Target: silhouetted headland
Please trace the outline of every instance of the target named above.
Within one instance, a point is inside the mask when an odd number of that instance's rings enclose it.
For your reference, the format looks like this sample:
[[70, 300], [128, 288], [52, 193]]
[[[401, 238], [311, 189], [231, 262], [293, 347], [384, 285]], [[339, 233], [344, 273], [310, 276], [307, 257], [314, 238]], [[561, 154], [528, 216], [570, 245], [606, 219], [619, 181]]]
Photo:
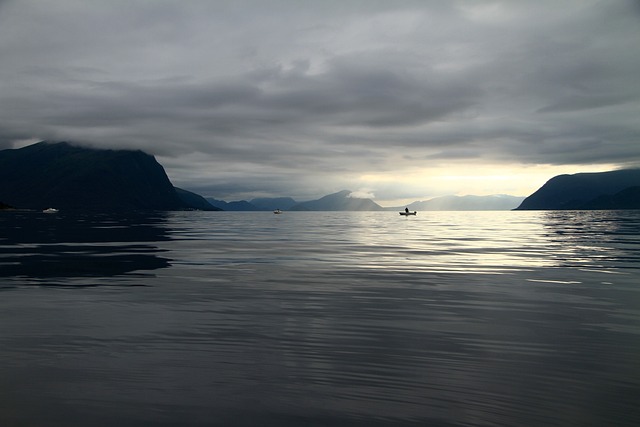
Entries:
[[41, 142], [23, 148], [0, 151], [0, 199], [6, 204], [22, 209], [44, 209], [50, 207], [61, 209], [111, 211], [134, 210], [171, 210], [192, 209], [217, 210], [196, 194], [174, 188], [163, 168], [153, 156], [138, 150], [109, 150], [79, 147], [65, 142], [55, 143]]
[[560, 175], [551, 179], [535, 192], [524, 200], [516, 210], [605, 210], [628, 209], [640, 209], [640, 169], [628, 169], [597, 173], [581, 173], [570, 175]]

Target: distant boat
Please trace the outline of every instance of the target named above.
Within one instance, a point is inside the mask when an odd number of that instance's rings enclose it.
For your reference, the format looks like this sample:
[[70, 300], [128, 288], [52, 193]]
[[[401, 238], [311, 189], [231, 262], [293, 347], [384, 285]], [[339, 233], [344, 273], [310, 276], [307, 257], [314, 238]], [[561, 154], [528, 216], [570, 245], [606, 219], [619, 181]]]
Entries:
[[399, 212], [400, 215], [404, 216], [417, 215], [417, 211], [412, 211], [414, 212]]
[[53, 208], [48, 208], [43, 210], [43, 213], [56, 213], [60, 210]]
[[275, 214], [280, 214], [283, 212], [279, 209], [276, 209], [272, 212]]

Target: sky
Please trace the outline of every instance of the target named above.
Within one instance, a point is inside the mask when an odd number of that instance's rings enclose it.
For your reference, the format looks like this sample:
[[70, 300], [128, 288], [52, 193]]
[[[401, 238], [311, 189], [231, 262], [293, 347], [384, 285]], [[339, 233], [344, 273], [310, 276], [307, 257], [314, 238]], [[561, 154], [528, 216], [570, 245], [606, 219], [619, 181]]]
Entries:
[[225, 201], [287, 195], [302, 202], [345, 189], [387, 205], [446, 195], [530, 194], [555, 175], [640, 166], [640, 2], [633, 0], [382, 1], [378, 0], [106, 0], [0, 0], [0, 149], [17, 148], [40, 140], [65, 141], [92, 147], [139, 149], [157, 156], [174, 185]]

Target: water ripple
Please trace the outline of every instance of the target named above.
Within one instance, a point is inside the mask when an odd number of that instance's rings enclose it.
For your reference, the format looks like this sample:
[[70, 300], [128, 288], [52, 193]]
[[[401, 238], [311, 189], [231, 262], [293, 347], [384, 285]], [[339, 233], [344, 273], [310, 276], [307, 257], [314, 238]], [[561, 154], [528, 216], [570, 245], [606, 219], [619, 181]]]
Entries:
[[222, 213], [184, 212], [144, 218], [82, 217], [66, 225], [64, 217], [0, 217], [4, 233], [0, 242], [2, 289], [0, 336], [2, 425], [174, 425], [383, 426], [640, 425], [640, 372], [636, 356], [640, 353], [640, 259], [640, 214], [632, 212], [557, 212], [423, 213], [409, 220], [384, 213]]

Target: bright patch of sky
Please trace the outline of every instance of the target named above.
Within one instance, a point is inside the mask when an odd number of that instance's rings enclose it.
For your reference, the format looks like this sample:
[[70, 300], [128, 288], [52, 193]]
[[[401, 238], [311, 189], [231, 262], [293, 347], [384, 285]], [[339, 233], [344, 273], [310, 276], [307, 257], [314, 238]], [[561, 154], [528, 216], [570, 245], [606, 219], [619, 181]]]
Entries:
[[283, 0], [191, 1], [114, 0], [107, 2], [8, 0], [0, 3], [0, 149], [19, 147], [38, 140], [65, 141], [96, 147], [141, 149], [157, 156], [175, 185], [215, 198], [229, 200], [284, 196], [307, 200], [345, 189], [371, 196], [382, 205], [452, 194], [494, 194], [529, 195], [552, 177], [561, 173], [592, 172], [640, 165], [640, 3], [633, 1], [564, 0], [560, 1], [402, 1], [349, 0], [313, 2]]

